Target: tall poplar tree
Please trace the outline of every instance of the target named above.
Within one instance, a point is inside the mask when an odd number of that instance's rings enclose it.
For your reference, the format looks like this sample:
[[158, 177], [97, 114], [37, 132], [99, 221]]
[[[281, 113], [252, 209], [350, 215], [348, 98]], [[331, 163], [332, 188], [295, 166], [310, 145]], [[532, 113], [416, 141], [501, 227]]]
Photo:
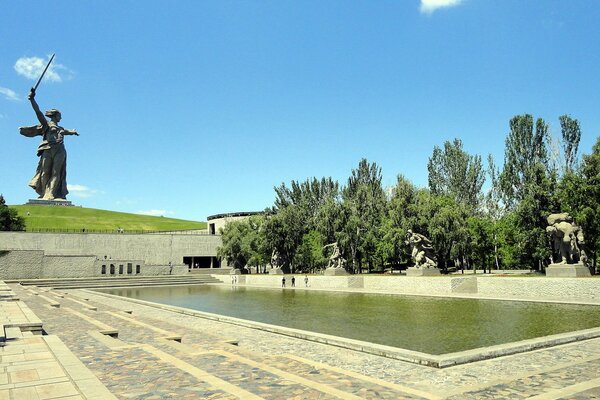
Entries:
[[574, 119], [567, 115], [563, 115], [559, 117], [561, 128], [563, 149], [565, 162], [565, 173], [573, 171], [577, 161], [577, 155], [579, 144], [581, 137], [581, 132], [578, 119]]
[[429, 187], [433, 195], [448, 195], [454, 198], [458, 203], [462, 203], [468, 205], [471, 209], [476, 210], [479, 208], [481, 199], [481, 189], [485, 179], [485, 172], [480, 155], [471, 155], [464, 151], [461, 139], [455, 139], [451, 142], [447, 140], [444, 144], [443, 149], [435, 146], [432, 154], [427, 163]]

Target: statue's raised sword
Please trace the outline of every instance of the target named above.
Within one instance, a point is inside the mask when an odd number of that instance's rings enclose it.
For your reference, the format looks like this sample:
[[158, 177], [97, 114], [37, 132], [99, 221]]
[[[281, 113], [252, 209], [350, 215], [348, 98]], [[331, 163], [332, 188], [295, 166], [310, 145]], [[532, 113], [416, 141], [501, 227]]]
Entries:
[[55, 56], [55, 54], [53, 54], [47, 64], [44, 70], [41, 75], [36, 84], [32, 89], [33, 92], [35, 92], [42, 80], [45, 74], [53, 60]]

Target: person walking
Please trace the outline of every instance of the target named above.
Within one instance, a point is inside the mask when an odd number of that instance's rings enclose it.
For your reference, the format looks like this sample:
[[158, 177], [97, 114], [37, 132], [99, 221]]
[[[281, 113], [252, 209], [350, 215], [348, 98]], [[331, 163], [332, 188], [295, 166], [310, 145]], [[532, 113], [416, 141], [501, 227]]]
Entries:
[[307, 274], [304, 279], [305, 287], [308, 287], [308, 282], [309, 280]]
[[284, 276], [282, 279], [282, 287], [285, 288], [286, 280]]
[[291, 287], [295, 287], [295, 278], [293, 275], [291, 278]]

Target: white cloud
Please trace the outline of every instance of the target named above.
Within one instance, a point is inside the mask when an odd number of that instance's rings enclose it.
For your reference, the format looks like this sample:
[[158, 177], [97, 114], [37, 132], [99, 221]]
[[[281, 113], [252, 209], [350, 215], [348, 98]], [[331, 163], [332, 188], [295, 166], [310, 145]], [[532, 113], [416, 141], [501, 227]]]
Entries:
[[[46, 60], [38, 57], [21, 57], [16, 62], [14, 66], [15, 71], [20, 75], [32, 80], [37, 80], [41, 75], [49, 60], [49, 56]], [[54, 60], [46, 72], [44, 77], [44, 81], [61, 82], [65, 79], [71, 79], [73, 74], [68, 68], [61, 64], [59, 64]]]
[[421, 0], [420, 11], [425, 14], [430, 14], [440, 8], [445, 8], [455, 6], [460, 4], [463, 0]]
[[17, 101], [21, 100], [17, 93], [10, 89], [2, 87], [0, 87], [0, 94], [4, 96], [5, 98], [6, 99], [14, 101]]
[[68, 184], [68, 189], [69, 193], [76, 197], [84, 198], [88, 198], [97, 193], [97, 190], [81, 185], [73, 184]]
[[152, 209], [152, 210], [139, 211], [135, 212], [137, 214], [153, 216], [173, 215], [174, 213], [173, 211], [161, 210]]

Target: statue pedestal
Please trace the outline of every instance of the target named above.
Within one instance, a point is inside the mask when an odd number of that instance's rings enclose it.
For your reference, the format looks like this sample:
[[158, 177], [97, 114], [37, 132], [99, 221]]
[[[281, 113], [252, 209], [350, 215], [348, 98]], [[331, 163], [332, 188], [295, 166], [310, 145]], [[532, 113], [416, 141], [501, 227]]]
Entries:
[[343, 268], [335, 268], [331, 267], [325, 269], [324, 274], [326, 276], [338, 276], [349, 275], [349, 273]]
[[269, 274], [278, 275], [283, 275], [284, 273], [282, 269], [277, 267], [276, 267], [269, 269]]
[[411, 267], [406, 270], [406, 276], [437, 276], [441, 275], [440, 270], [437, 268], [421, 268]]
[[65, 200], [55, 200], [35, 199], [29, 199], [26, 205], [35, 205], [56, 206], [74, 206], [71, 201]]
[[546, 277], [591, 277], [590, 269], [581, 263], [577, 264], [550, 264], [546, 269]]

